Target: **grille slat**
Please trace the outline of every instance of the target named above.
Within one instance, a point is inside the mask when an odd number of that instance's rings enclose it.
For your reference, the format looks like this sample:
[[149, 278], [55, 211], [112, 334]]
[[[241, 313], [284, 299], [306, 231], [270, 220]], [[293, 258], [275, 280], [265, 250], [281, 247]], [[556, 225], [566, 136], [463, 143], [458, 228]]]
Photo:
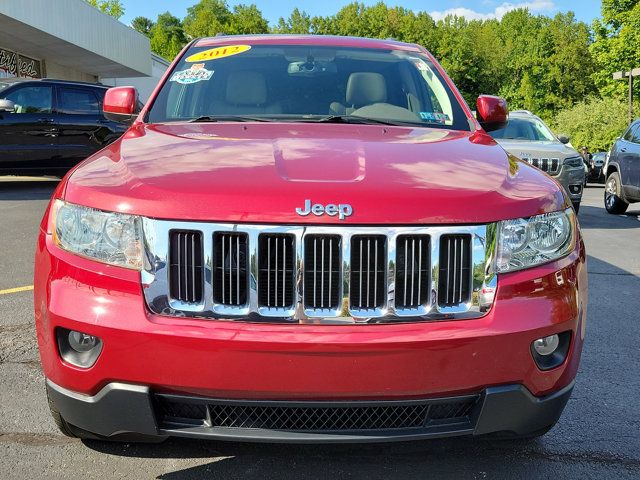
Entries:
[[367, 310], [380, 308], [384, 305], [386, 292], [382, 289], [378, 290], [378, 283], [384, 285], [386, 273], [385, 261], [386, 255], [386, 237], [378, 235], [363, 236], [358, 235], [351, 238], [351, 262], [350, 285], [358, 285], [358, 289], [352, 288], [349, 300], [351, 309], [358, 310]]
[[[471, 297], [471, 252], [470, 248], [471, 238], [469, 235], [446, 235], [441, 237], [440, 246], [440, 267], [438, 287], [438, 302], [440, 306], [450, 307], [459, 305], [470, 301]], [[443, 268], [444, 264], [448, 267]]]
[[199, 303], [203, 301], [203, 268], [202, 234], [196, 231], [171, 231], [169, 241], [170, 245], [169, 264], [169, 288], [172, 299], [187, 303]]
[[259, 238], [259, 256], [258, 300], [260, 305], [268, 308], [281, 309], [287, 309], [293, 307], [294, 299], [294, 275], [295, 253], [295, 237], [287, 234], [262, 234]]
[[243, 233], [216, 232], [214, 236], [214, 250], [213, 299], [216, 304], [237, 307], [246, 305], [248, 300], [248, 252], [248, 236]]
[[336, 310], [340, 305], [340, 294], [339, 281], [334, 288], [333, 278], [339, 278], [341, 273], [340, 255], [341, 249], [341, 237], [336, 235], [306, 235], [305, 240], [305, 248], [304, 303], [306, 308], [321, 310], [329, 309]]
[[558, 172], [560, 164], [560, 160], [557, 158], [524, 158], [528, 163], [546, 172], [554, 174]]
[[474, 421], [473, 416], [475, 408], [479, 403], [480, 395], [473, 395], [443, 400], [431, 400], [400, 402], [383, 402], [362, 404], [356, 403], [342, 405], [315, 403], [296, 403], [252, 402], [211, 400], [190, 397], [187, 401], [179, 397], [156, 394], [154, 398], [154, 408], [161, 427], [169, 428], [190, 427], [198, 422], [210, 428], [256, 429], [305, 432], [386, 431], [435, 427], [445, 425], [458, 426], [462, 429], [471, 427]]
[[396, 293], [396, 307], [403, 309], [413, 309], [429, 303], [429, 268], [430, 237], [426, 235], [404, 235], [397, 238]]

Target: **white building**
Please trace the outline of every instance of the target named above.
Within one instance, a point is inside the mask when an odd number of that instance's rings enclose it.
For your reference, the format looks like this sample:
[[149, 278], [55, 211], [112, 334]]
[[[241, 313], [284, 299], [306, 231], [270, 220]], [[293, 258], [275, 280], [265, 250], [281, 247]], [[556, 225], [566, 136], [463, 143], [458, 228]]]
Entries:
[[92, 7], [83, 0], [0, 0], [0, 77], [51, 78], [92, 82], [103, 82], [109, 85], [132, 84], [139, 87], [141, 99], [145, 100], [168, 65], [166, 61], [151, 53], [149, 39], [131, 28]]

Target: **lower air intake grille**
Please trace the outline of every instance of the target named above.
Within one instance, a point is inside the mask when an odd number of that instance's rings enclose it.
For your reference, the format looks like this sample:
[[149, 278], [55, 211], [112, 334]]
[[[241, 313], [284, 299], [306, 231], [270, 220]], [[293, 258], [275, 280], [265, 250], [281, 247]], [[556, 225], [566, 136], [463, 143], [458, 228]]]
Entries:
[[430, 287], [430, 263], [429, 259], [430, 251], [430, 237], [426, 235], [402, 235], [397, 238], [396, 245], [397, 259], [395, 289], [395, 307], [402, 309], [412, 309], [429, 303]]
[[351, 240], [351, 253], [350, 304], [351, 308], [363, 310], [381, 308], [385, 301], [387, 290], [385, 283], [386, 261], [386, 236], [373, 235], [371, 236], [354, 236]]
[[474, 406], [478, 405], [479, 395], [474, 395], [450, 399], [400, 402], [387, 402], [369, 403], [360, 405], [356, 402], [340, 405], [298, 402], [283, 402], [278, 405], [268, 401], [263, 406], [260, 402], [224, 401], [190, 398], [186, 401], [177, 396], [156, 394], [154, 400], [155, 409], [161, 428], [174, 428], [187, 427], [199, 424], [213, 429], [219, 428], [257, 429], [308, 432], [364, 431], [376, 431], [426, 428], [447, 425], [458, 425], [462, 428], [472, 427]]
[[295, 239], [292, 235], [282, 234], [262, 234], [259, 238], [259, 277], [258, 281], [259, 287], [259, 305], [269, 308], [293, 308], [295, 279], [294, 275], [295, 251]]
[[214, 299], [215, 303], [233, 306], [241, 306], [247, 304], [247, 235], [243, 233], [215, 233], [214, 238]]
[[449, 307], [456, 306], [468, 302], [471, 297], [471, 237], [468, 235], [443, 235], [440, 240], [440, 258], [438, 286], [438, 302], [440, 306]]
[[170, 231], [169, 262], [169, 283], [170, 295], [172, 299], [188, 303], [200, 303], [203, 299], [203, 258], [202, 233], [194, 231]]
[[305, 247], [304, 264], [305, 268], [304, 281], [304, 303], [307, 308], [314, 309], [336, 309], [340, 306], [341, 278], [341, 237], [336, 235], [306, 235], [305, 240]]

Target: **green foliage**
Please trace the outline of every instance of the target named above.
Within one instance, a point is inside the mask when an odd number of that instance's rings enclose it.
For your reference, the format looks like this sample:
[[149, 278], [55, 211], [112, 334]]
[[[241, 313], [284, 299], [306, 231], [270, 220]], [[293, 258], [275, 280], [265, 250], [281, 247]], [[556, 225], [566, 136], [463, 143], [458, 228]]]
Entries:
[[247, 5], [242, 4], [234, 7], [232, 12], [224, 0], [200, 0], [198, 3], [187, 9], [187, 15], [184, 20], [184, 30], [191, 37], [214, 36], [219, 33], [230, 34], [257, 34], [269, 32], [269, 24], [255, 4]]
[[149, 33], [151, 48], [157, 54], [169, 60], [173, 60], [187, 42], [187, 38], [183, 28], [182, 23], [179, 19], [168, 12], [159, 15], [154, 25], [150, 28]]
[[599, 99], [593, 98], [578, 103], [572, 107], [558, 113], [553, 124], [553, 130], [560, 134], [568, 134], [571, 138], [571, 143], [576, 147], [587, 145], [592, 152], [609, 150], [614, 141], [627, 128], [627, 103], [613, 98]]
[[613, 72], [622, 71], [640, 67], [640, 0], [604, 0], [602, 8], [603, 18], [594, 22], [593, 27], [594, 41], [590, 48], [596, 63], [597, 69], [593, 77], [596, 85], [602, 96], [613, 96], [621, 99], [625, 97], [627, 90], [625, 82], [611, 79]]
[[119, 19], [124, 13], [124, 8], [122, 4], [121, 0], [84, 0], [89, 4], [103, 12], [117, 19]]
[[305, 12], [300, 10], [296, 7], [286, 21], [283, 17], [279, 18], [277, 25], [273, 28], [273, 33], [286, 34], [308, 34], [312, 33], [312, 22], [310, 16]]
[[154, 26], [154, 22], [150, 19], [145, 17], [140, 16], [133, 19], [131, 23], [131, 27], [135, 30], [144, 35], [149, 36], [152, 28]]

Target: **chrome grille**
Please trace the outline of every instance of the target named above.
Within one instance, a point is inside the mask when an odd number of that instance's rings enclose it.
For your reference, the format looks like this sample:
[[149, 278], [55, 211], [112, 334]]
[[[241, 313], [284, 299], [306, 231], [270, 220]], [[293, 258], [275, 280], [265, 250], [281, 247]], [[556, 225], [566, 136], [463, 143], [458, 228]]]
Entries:
[[247, 235], [243, 233], [215, 233], [214, 238], [214, 301], [219, 304], [238, 306], [247, 304]]
[[145, 268], [141, 273], [144, 297], [151, 312], [166, 315], [246, 321], [306, 323], [352, 323], [414, 321], [437, 319], [476, 318], [485, 315], [492, 305], [479, 306], [475, 292], [490, 284], [495, 289], [496, 278], [489, 263], [494, 255], [485, 248], [495, 246], [496, 225], [425, 227], [331, 226], [285, 226], [180, 222], [143, 219]]
[[203, 300], [203, 268], [202, 233], [195, 231], [172, 231], [169, 236], [170, 248], [169, 283], [170, 294], [173, 299], [188, 303], [197, 303]]
[[305, 252], [304, 263], [305, 267], [304, 288], [304, 304], [306, 308], [314, 310], [337, 310], [340, 306], [340, 289], [341, 237], [336, 235], [306, 235], [305, 240]]
[[551, 173], [557, 173], [559, 170], [560, 160], [557, 158], [532, 158], [528, 157], [524, 159], [530, 164], [546, 172]]
[[386, 237], [378, 235], [370, 236], [358, 236], [351, 238], [351, 252], [350, 305], [352, 309], [363, 310], [377, 309], [383, 307], [386, 297], [385, 279], [386, 267], [385, 263], [386, 257]]
[[409, 309], [429, 304], [430, 300], [431, 283], [430, 276], [430, 240], [429, 236], [404, 235], [397, 238], [397, 260], [395, 290], [395, 302], [396, 308]]
[[268, 308], [288, 308], [293, 307], [294, 287], [295, 237], [289, 235], [270, 234], [259, 236], [259, 257], [260, 261], [259, 274], [259, 304]]
[[438, 304], [447, 307], [459, 305], [470, 301], [471, 291], [470, 287], [471, 283], [471, 238], [466, 235], [446, 235], [441, 237], [438, 295]]

